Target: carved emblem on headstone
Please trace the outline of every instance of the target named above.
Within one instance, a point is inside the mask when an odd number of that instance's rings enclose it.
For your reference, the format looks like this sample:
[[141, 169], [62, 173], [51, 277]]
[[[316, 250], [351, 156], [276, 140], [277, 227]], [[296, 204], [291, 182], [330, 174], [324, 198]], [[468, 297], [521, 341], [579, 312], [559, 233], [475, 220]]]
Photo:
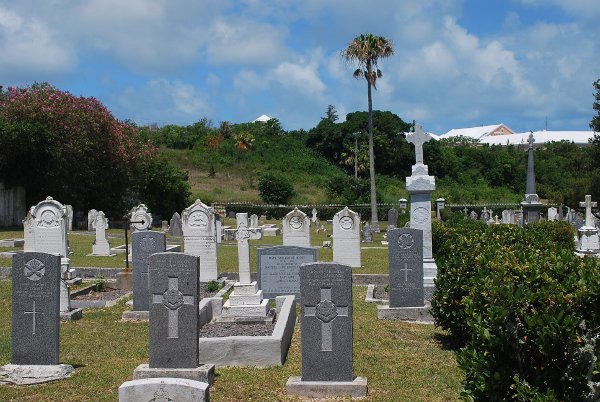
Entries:
[[422, 207], [418, 207], [412, 212], [414, 217], [414, 221], [417, 223], [421, 224], [426, 222], [428, 213], [427, 209]]
[[168, 308], [172, 310], [176, 310], [184, 304], [184, 298], [182, 292], [177, 289], [170, 288], [164, 292], [163, 297], [163, 304]]
[[340, 220], [340, 227], [345, 230], [349, 230], [351, 229], [353, 225], [353, 221], [352, 218], [348, 217], [342, 217]]
[[206, 214], [204, 212], [200, 211], [194, 211], [189, 217], [189, 226], [201, 227], [204, 228], [208, 226], [208, 218]]
[[414, 240], [411, 234], [403, 234], [399, 236], [398, 241], [399, 246], [403, 249], [407, 249], [411, 248], [414, 243]]
[[303, 224], [303, 220], [302, 218], [297, 216], [292, 216], [289, 222], [289, 223], [292, 228], [297, 230], [301, 228]]
[[59, 226], [59, 224], [58, 220], [56, 216], [52, 211], [48, 210], [47, 210], [42, 213], [42, 214], [40, 218], [39, 226], [48, 227], [52, 227]]
[[169, 394], [162, 387], [154, 393], [154, 398], [149, 401], [150, 402], [174, 402], [174, 400], [170, 398]]
[[28, 261], [25, 265], [24, 270], [25, 275], [29, 280], [36, 281], [40, 280], [45, 274], [45, 268], [44, 264], [40, 261], [36, 259], [33, 259]]
[[332, 301], [328, 300], [324, 300], [319, 302], [316, 306], [315, 316], [320, 320], [326, 323], [331, 321], [338, 315], [336, 305]]
[[140, 244], [142, 249], [146, 251], [153, 250], [155, 247], [155, 239], [151, 237], [145, 237], [141, 239], [141, 243]]

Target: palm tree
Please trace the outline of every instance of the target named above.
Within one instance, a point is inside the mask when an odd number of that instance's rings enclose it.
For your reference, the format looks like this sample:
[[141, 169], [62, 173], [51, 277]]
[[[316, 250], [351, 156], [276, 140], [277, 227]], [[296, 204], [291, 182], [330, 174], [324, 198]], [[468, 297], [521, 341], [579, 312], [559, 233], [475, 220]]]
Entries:
[[382, 73], [378, 66], [378, 59], [388, 57], [394, 54], [393, 45], [391, 41], [383, 37], [370, 34], [361, 34], [348, 44], [347, 48], [342, 51], [342, 56], [345, 60], [358, 64], [358, 68], [354, 71], [353, 76], [357, 79], [363, 77], [367, 80], [368, 94], [368, 127], [369, 149], [369, 164], [371, 192], [371, 217], [372, 227], [378, 231], [377, 204], [376, 196], [373, 140], [372, 117], [372, 97], [371, 88], [376, 88], [376, 83], [377, 79], [382, 77]]

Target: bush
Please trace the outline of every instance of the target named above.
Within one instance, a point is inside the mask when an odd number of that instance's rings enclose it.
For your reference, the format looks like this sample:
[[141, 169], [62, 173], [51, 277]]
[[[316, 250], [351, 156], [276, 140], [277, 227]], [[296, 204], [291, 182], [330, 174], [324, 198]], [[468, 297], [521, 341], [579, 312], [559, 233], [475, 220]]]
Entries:
[[454, 340], [462, 346], [456, 358], [465, 372], [465, 389], [462, 396], [467, 400], [553, 400], [596, 400], [600, 395], [599, 368], [600, 344], [596, 343], [600, 329], [600, 315], [596, 307], [600, 300], [600, 265], [596, 259], [590, 258], [581, 259], [574, 254], [573, 232], [565, 222], [548, 222], [522, 227], [498, 225], [477, 229], [437, 224], [435, 236], [444, 236], [437, 243], [438, 278], [436, 282], [437, 291], [432, 301], [432, 311], [437, 325], [449, 330]]
[[259, 177], [258, 186], [260, 196], [265, 203], [272, 204], [287, 204], [295, 194], [293, 186], [286, 178], [277, 174], [270, 172], [266, 172]]

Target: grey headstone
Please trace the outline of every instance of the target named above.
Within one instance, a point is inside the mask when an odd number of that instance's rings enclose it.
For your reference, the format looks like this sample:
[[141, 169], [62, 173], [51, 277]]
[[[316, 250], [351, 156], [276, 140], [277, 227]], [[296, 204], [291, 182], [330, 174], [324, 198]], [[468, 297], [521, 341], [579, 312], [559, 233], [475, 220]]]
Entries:
[[172, 401], [199, 402], [209, 401], [209, 384], [198, 381], [180, 378], [148, 378], [129, 381], [122, 384], [119, 388], [119, 402], [170, 402]]
[[397, 226], [398, 218], [398, 212], [395, 208], [391, 208], [388, 212], [388, 228], [394, 228]]
[[258, 281], [259, 287], [263, 292], [264, 298], [275, 298], [276, 296], [291, 295], [295, 295], [298, 299], [300, 296], [300, 265], [304, 263], [313, 263], [317, 261], [317, 250], [314, 248], [309, 248], [293, 246], [276, 246], [265, 248], [258, 248], [257, 252], [258, 258]]
[[150, 256], [150, 292], [152, 299], [150, 311], [149, 347], [150, 351], [149, 368], [196, 368], [199, 364], [199, 334], [198, 330], [199, 276], [199, 258], [181, 253], [161, 253]]
[[418, 229], [404, 228], [388, 230], [387, 238], [389, 245], [389, 291], [390, 307], [420, 307], [424, 306], [423, 272], [423, 232]]
[[363, 229], [363, 241], [366, 242], [372, 242], [372, 231], [370, 226], [368, 222], [366, 222]]
[[353, 348], [352, 301], [352, 268], [347, 265], [332, 263], [313, 263], [302, 265], [300, 270], [301, 308], [302, 381], [350, 381], [354, 380], [352, 352]]
[[175, 212], [172, 216], [171, 221], [170, 219], [169, 233], [173, 236], [179, 237], [183, 236], [182, 223], [181, 217], [179, 213]]
[[11, 360], [12, 364], [31, 365], [59, 365], [60, 297], [61, 256], [36, 252], [26, 252], [17, 254], [13, 258], [12, 281], [12, 355]]
[[152, 231], [141, 231], [132, 233], [132, 255], [133, 277], [133, 311], [149, 311], [150, 300], [149, 285], [149, 258], [151, 254], [165, 252], [166, 248], [166, 237], [164, 233]]

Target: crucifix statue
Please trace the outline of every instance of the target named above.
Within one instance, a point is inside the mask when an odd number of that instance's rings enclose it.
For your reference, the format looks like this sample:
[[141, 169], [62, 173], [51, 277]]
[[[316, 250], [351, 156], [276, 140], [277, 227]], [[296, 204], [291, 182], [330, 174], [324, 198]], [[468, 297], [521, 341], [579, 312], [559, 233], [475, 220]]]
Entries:
[[424, 164], [423, 151], [423, 144], [431, 140], [432, 139], [431, 135], [427, 134], [422, 131], [422, 127], [419, 125], [415, 125], [414, 133], [406, 135], [406, 141], [415, 145], [416, 164]]
[[248, 228], [246, 222], [241, 221], [236, 232], [236, 237], [238, 244], [239, 279], [239, 282], [243, 284], [251, 284], [250, 267], [249, 240], [259, 239], [263, 236], [259, 228]]

